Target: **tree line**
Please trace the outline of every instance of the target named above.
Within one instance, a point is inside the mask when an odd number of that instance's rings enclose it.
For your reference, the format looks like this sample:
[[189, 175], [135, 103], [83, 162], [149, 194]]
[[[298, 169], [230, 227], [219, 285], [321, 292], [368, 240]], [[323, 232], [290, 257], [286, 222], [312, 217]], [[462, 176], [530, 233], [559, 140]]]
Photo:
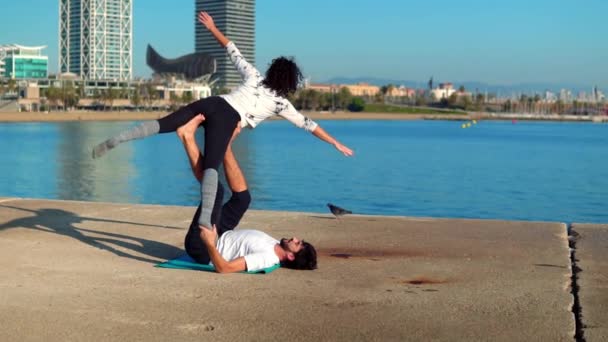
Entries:
[[[447, 98], [437, 99], [428, 91], [416, 91], [413, 96], [391, 96], [395, 85], [389, 84], [380, 87], [380, 91], [372, 96], [353, 96], [346, 86], [331, 92], [323, 92], [312, 89], [302, 88], [288, 98], [298, 110], [311, 111], [350, 111], [355, 112], [365, 110], [366, 104], [375, 104], [437, 108], [466, 111], [500, 112], [504, 113], [569, 114], [583, 115], [608, 114], [605, 102], [595, 103], [576, 101], [566, 103], [560, 100], [552, 102], [543, 101], [538, 94], [531, 96], [523, 94], [517, 99], [498, 100], [495, 94], [469, 93], [462, 86]], [[40, 88], [40, 110], [65, 110], [78, 107], [81, 99], [91, 99], [98, 110], [116, 110], [115, 100], [127, 100], [130, 109], [159, 109], [160, 94], [153, 82], [144, 82], [128, 87], [115, 87], [111, 85], [104, 89], [94, 89], [85, 94], [84, 83], [76, 84], [65, 80], [59, 88], [52, 84], [47, 88]], [[168, 101], [163, 104], [162, 109], [175, 109], [193, 101], [193, 94], [189, 91], [183, 91], [180, 96], [172, 92]], [[19, 89], [15, 81], [11, 79], [0, 85], [0, 97], [6, 93], [13, 94]], [[228, 93], [227, 89], [213, 89], [213, 94]]]

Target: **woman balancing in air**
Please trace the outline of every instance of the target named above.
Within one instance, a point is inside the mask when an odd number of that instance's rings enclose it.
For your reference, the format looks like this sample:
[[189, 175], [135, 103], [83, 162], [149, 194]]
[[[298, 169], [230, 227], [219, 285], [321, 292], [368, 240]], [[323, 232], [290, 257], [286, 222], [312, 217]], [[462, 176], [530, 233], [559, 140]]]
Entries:
[[250, 64], [245, 60], [233, 42], [229, 41], [216, 27], [211, 16], [205, 12], [199, 12], [198, 21], [205, 26], [222, 46], [226, 48], [228, 55], [243, 79], [243, 83], [227, 95], [213, 96], [196, 101], [158, 120], [145, 122], [99, 144], [93, 150], [93, 158], [100, 157], [120, 143], [160, 133], [173, 132], [200, 113], [206, 117], [201, 125], [205, 128], [203, 178], [201, 186], [202, 209], [198, 221], [201, 226], [211, 229], [211, 215], [215, 201], [218, 181], [218, 169], [222, 161], [233, 132], [237, 124], [246, 127], [255, 128], [261, 121], [276, 115], [281, 116], [333, 146], [346, 156], [353, 156], [353, 151], [339, 142], [331, 136], [316, 123], [298, 112], [286, 98], [291, 93], [295, 92], [298, 84], [302, 79], [302, 75], [297, 65], [290, 59], [282, 57], [273, 60], [264, 77]]

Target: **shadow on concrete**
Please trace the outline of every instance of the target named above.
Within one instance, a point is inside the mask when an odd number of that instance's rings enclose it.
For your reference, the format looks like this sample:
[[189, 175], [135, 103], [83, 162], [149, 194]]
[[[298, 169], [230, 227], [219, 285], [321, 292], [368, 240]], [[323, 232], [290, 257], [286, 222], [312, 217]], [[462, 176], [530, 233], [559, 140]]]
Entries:
[[309, 216], [312, 218], [323, 219], [334, 220], [338, 220], [334, 217], [328, 216]]
[[[159, 261], [147, 257], [158, 258], [164, 260], [174, 258], [184, 253], [183, 249], [167, 244], [151, 240], [90, 229], [77, 227], [74, 225], [88, 221], [127, 224], [168, 229], [182, 229], [180, 228], [143, 224], [132, 222], [102, 219], [87, 217], [81, 217], [71, 212], [59, 209], [46, 209], [34, 210], [4, 205], [0, 205], [2, 207], [20, 210], [36, 214], [32, 216], [15, 219], [0, 225], [0, 231], [7, 229], [20, 227], [68, 236], [93, 247], [108, 251], [118, 256], [124, 257], [139, 261], [157, 264]], [[112, 245], [131, 250], [133, 254], [112, 247]], [[149, 257], [139, 256], [134, 253], [145, 255]]]

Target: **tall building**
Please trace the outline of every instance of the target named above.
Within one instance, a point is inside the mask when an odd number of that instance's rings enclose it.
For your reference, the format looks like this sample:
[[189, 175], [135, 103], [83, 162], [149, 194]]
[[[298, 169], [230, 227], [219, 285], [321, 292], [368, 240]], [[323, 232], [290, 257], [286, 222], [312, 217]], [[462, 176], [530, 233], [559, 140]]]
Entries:
[[77, 74], [87, 80], [132, 80], [132, 0], [59, 0], [59, 69], [61, 73], [69, 72]]
[[0, 77], [15, 79], [27, 79], [46, 78], [48, 75], [48, 56], [42, 55], [42, 50], [47, 46], [29, 47], [13, 44], [8, 45], [0, 45]]
[[[234, 42], [245, 58], [250, 63], [255, 65], [255, 0], [196, 0], [195, 13], [195, 19], [199, 11], [206, 11], [212, 16], [217, 27], [221, 31], [231, 40]], [[231, 89], [239, 85], [242, 79], [231, 62], [224, 48], [222, 48], [204, 26], [197, 21], [195, 25], [195, 51], [209, 54], [214, 57], [217, 63], [216, 77], [218, 86]]]

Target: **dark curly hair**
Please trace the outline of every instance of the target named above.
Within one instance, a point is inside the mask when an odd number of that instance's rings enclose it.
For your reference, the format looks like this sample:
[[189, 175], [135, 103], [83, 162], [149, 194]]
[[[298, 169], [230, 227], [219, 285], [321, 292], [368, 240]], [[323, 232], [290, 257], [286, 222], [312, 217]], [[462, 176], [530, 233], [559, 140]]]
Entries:
[[313, 270], [317, 268], [317, 255], [316, 250], [311, 244], [307, 242], [303, 242], [302, 245], [303, 245], [302, 249], [298, 252], [293, 255], [295, 256], [294, 260], [286, 260], [281, 262], [281, 266], [292, 269], [301, 270]]
[[303, 80], [303, 76], [299, 68], [293, 59], [282, 56], [273, 60], [270, 66], [266, 72], [265, 78], [262, 83], [267, 87], [276, 92], [279, 96], [286, 97], [290, 94], [295, 92], [299, 83]]

